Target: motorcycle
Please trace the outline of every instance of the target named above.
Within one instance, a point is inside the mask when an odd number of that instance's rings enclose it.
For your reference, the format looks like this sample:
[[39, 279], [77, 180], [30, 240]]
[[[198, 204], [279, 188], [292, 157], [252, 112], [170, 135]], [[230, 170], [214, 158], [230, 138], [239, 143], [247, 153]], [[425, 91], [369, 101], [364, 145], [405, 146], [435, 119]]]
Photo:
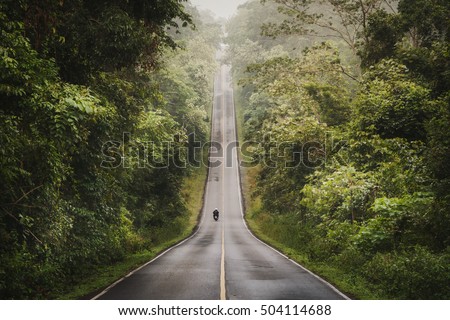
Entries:
[[218, 221], [219, 217], [219, 211], [217, 210], [216, 209], [213, 213], [213, 219], [216, 221]]

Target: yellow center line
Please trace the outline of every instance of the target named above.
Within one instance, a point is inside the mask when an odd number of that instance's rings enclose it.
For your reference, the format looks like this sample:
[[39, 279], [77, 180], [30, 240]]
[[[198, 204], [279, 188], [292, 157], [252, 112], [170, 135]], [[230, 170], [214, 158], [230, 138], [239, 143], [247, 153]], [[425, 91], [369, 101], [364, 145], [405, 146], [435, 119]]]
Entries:
[[221, 79], [222, 101], [222, 121], [221, 125], [222, 129], [222, 153], [223, 157], [222, 168], [222, 194], [221, 198], [222, 204], [222, 239], [221, 270], [220, 283], [220, 300], [226, 300], [226, 288], [225, 265], [225, 236], [224, 217], [225, 207], [224, 209], [225, 203], [224, 199], [225, 191], [225, 186], [224, 182], [225, 178], [226, 153], [225, 138], [225, 99], [224, 80], [223, 67], [221, 73]]

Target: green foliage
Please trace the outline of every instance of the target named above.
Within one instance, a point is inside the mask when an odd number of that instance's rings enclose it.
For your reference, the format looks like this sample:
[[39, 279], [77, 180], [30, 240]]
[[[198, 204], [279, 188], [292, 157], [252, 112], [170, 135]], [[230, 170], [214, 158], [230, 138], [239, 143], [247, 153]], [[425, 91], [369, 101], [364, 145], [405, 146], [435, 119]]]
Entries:
[[365, 266], [364, 271], [366, 275], [374, 285], [374, 288], [383, 291], [387, 298], [404, 299], [448, 299], [449, 295], [447, 283], [450, 276], [449, 263], [449, 254], [435, 254], [425, 247], [417, 246], [411, 250], [388, 253], [379, 253]]
[[[365, 287], [354, 292], [364, 292], [368, 287], [375, 297], [405, 299], [448, 299], [448, 249], [450, 236], [449, 119], [449, 1], [378, 1], [331, 1], [275, 0], [262, 2], [266, 6], [258, 6], [255, 0], [243, 6], [229, 24], [230, 59], [234, 75], [244, 87], [238, 91], [243, 106], [245, 138], [258, 142], [255, 155], [260, 164], [256, 171], [257, 186], [253, 201], [262, 205], [250, 219], [263, 234], [314, 266], [318, 264], [337, 269], [352, 286], [361, 282]], [[253, 12], [266, 39], [256, 34], [254, 22], [246, 29], [245, 23]], [[315, 159], [314, 165], [300, 161], [300, 166], [290, 166], [297, 159]], [[294, 50], [295, 40], [309, 46], [301, 52]], [[267, 17], [267, 11], [272, 11], [272, 17]]]
[[425, 126], [428, 115], [432, 112], [430, 102], [430, 91], [422, 86], [417, 84], [408, 77], [408, 71], [405, 66], [399, 65], [394, 61], [389, 60], [379, 63], [373, 71], [366, 74], [369, 80], [363, 84], [363, 88], [355, 105], [356, 109], [356, 123], [360, 131], [372, 132], [379, 135], [383, 138], [404, 138], [410, 140], [424, 140], [426, 136]]
[[448, 124], [450, 120], [450, 94], [446, 94], [448, 95], [437, 101], [436, 106], [436, 113], [433, 114], [433, 118], [427, 123], [427, 131], [430, 144], [430, 148], [427, 152], [427, 156], [430, 162], [430, 166], [436, 178], [444, 183], [448, 183], [450, 180], [450, 166], [448, 165], [450, 162], [450, 133], [448, 129]]
[[[366, 0], [362, 1], [350, 0], [333, 1], [329, 0], [320, 1], [306, 0], [272, 0], [279, 5], [277, 10], [286, 16], [282, 22], [264, 24], [262, 30], [265, 35], [275, 37], [287, 34], [293, 34], [311, 36], [320, 36], [325, 35], [336, 38], [345, 43], [355, 54], [363, 43], [367, 43], [367, 31], [369, 23], [369, 16], [382, 8], [385, 4], [392, 10], [392, 5], [395, 1], [373, 0]], [[264, 3], [269, 2], [268, 0], [260, 0]]]
[[[246, 70], [251, 76], [242, 81], [243, 84], [249, 84], [254, 88], [255, 93], [250, 97], [247, 114], [256, 109], [260, 110], [254, 115], [261, 118], [261, 113], [268, 115], [267, 111], [270, 107], [262, 107], [268, 102], [262, 102], [260, 97], [273, 105], [290, 105], [297, 113], [313, 117], [332, 126], [339, 125], [348, 121], [348, 116], [350, 112], [348, 104], [349, 95], [348, 86], [342, 86], [343, 83], [349, 84], [349, 80], [342, 72], [343, 68], [337, 50], [331, 43], [323, 43], [303, 52], [304, 56], [300, 58], [279, 57], [268, 59], [264, 63], [252, 64]], [[250, 128], [251, 131], [257, 131], [257, 128]]]
[[401, 40], [402, 35], [401, 28], [401, 23], [397, 14], [389, 13], [383, 10], [377, 10], [368, 17], [368, 24], [366, 32], [366, 36], [367, 42], [364, 47], [360, 50], [359, 54], [362, 60], [362, 66], [367, 68], [378, 63], [387, 56], [392, 56], [395, 52], [396, 46], [399, 40]]
[[294, 211], [301, 196], [299, 186], [305, 185], [307, 176], [323, 163], [324, 147], [320, 142], [325, 140], [325, 126], [310, 118], [301, 116], [292, 112], [284, 105], [273, 110], [268, 121], [263, 126], [261, 130], [267, 134], [263, 139], [258, 152], [258, 158], [262, 165], [260, 180], [258, 191], [262, 196], [264, 204], [274, 212], [282, 213], [288, 207]]
[[354, 168], [350, 166], [337, 168], [331, 174], [326, 172], [320, 171], [311, 177], [311, 181], [302, 190], [303, 196], [302, 203], [310, 216], [315, 220], [320, 221], [332, 227], [334, 223], [364, 221], [369, 217], [369, 208], [375, 194], [376, 186], [373, 177], [363, 172], [359, 172]]
[[427, 0], [413, 0], [409, 1], [401, 0], [398, 5], [398, 10], [405, 29], [406, 30], [415, 30], [415, 34], [412, 36], [414, 45], [425, 47], [430, 47], [436, 40], [440, 41], [444, 40], [447, 41], [450, 39], [448, 33], [449, 23], [450, 19], [448, 14], [450, 11], [450, 5], [447, 1], [443, 0], [425, 1]]
[[426, 235], [427, 225], [429, 220], [430, 208], [433, 202], [433, 195], [423, 194], [416, 194], [402, 198], [395, 198], [391, 199], [385, 198], [377, 198], [371, 208], [374, 217], [361, 227], [360, 232], [356, 235], [354, 239], [356, 247], [362, 252], [367, 253], [384, 252], [396, 249], [401, 245], [413, 245], [416, 243], [426, 243], [423, 234]]
[[[183, 1], [113, 1], [106, 3], [99, 1], [7, 1], [0, 3], [0, 244], [0, 297], [4, 299], [56, 298], [101, 266], [114, 264], [130, 255], [179, 237], [187, 224], [186, 208], [181, 193], [181, 182], [187, 173], [181, 165], [186, 157], [186, 147], [191, 147], [188, 136], [195, 132], [201, 138], [207, 137], [206, 111], [211, 101], [209, 91], [214, 70], [214, 46], [203, 39], [219, 29], [215, 27], [200, 31], [195, 39], [170, 36], [166, 29], [169, 24], [175, 30], [192, 23], [191, 16], [184, 11]], [[190, 62], [185, 53], [179, 55], [165, 51], [166, 47], [180, 47], [183, 40], [189, 49], [197, 47], [203, 54], [198, 60]], [[166, 70], [176, 70], [181, 64], [186, 72], [183, 78]], [[173, 91], [185, 92], [172, 101]]]

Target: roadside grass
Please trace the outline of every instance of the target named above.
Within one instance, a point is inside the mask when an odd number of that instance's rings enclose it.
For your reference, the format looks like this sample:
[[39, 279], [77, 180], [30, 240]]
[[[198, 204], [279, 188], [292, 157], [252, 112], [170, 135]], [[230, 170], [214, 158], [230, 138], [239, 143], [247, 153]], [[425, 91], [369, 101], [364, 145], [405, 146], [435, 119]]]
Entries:
[[248, 210], [246, 214], [246, 221], [250, 229], [259, 239], [273, 247], [301, 265], [314, 273], [333, 285], [352, 299], [363, 299], [368, 300], [383, 299], [377, 293], [369, 289], [369, 284], [360, 276], [344, 271], [337, 266], [329, 263], [313, 261], [309, 259], [307, 254], [301, 251], [305, 246], [294, 226], [289, 227], [288, 224], [280, 219], [273, 219], [266, 213], [261, 211], [258, 204], [259, 200], [255, 198], [248, 206]]
[[[188, 214], [177, 218], [175, 222], [163, 228], [152, 231], [157, 234], [151, 247], [147, 249], [127, 256], [122, 260], [112, 265], [96, 268], [91, 275], [85, 278], [65, 293], [59, 294], [56, 299], [66, 300], [85, 299], [91, 299], [103, 290], [116, 281], [150, 261], [166, 250], [187, 238], [194, 232], [198, 225], [203, 205], [205, 184], [206, 186], [208, 167], [203, 165], [208, 161], [208, 146], [205, 147], [202, 153], [203, 159], [202, 165], [198, 168], [193, 168], [188, 176], [184, 179], [181, 194], [184, 200]], [[212, 114], [212, 96], [211, 98], [211, 106], [207, 111], [209, 121]], [[213, 92], [213, 78], [211, 80], [211, 92]], [[208, 129], [207, 136], [207, 142], [210, 138], [210, 133]]]
[[177, 238], [154, 247], [148, 250], [127, 256], [124, 260], [116, 264], [99, 268], [90, 276], [84, 279], [82, 282], [75, 286], [71, 292], [58, 297], [58, 299], [67, 300], [86, 299], [90, 299], [94, 297], [104, 289], [116, 281], [154, 258], [159, 254], [184, 238], [181, 236]]
[[[381, 299], [382, 297], [369, 288], [369, 284], [360, 276], [346, 272], [337, 266], [322, 262], [311, 261], [305, 251], [305, 245], [299, 232], [302, 232], [295, 225], [282, 219], [273, 219], [268, 213], [263, 211], [260, 198], [254, 194], [257, 186], [257, 178], [261, 168], [257, 166], [250, 168], [241, 168], [241, 178], [243, 193], [245, 212], [245, 219], [248, 226], [254, 235], [264, 242], [268, 244], [333, 285], [352, 299]], [[242, 146], [244, 132], [244, 115], [243, 102], [237, 93], [235, 98], [238, 136], [239, 140]], [[235, 85], [235, 93], [239, 90]]]
[[185, 239], [195, 230], [200, 216], [203, 200], [203, 194], [207, 172], [206, 167], [201, 167], [193, 170], [190, 176], [185, 179], [182, 189], [182, 195], [185, 200], [186, 206], [188, 210], [188, 214], [177, 218], [175, 222], [163, 229], [154, 230], [157, 236], [151, 247], [146, 250], [126, 256], [123, 260], [116, 263], [117, 264], [96, 268], [91, 275], [83, 279], [84, 280], [71, 288], [70, 292], [59, 295], [57, 299], [67, 300], [84, 299], [90, 299], [94, 297], [104, 289], [119, 279], [141, 266], [155, 258], [161, 253]]
[[189, 233], [197, 226], [200, 216], [204, 198], [204, 190], [207, 177], [207, 170], [206, 166], [201, 168], [196, 168], [195, 170], [189, 178], [185, 180], [182, 191], [183, 198], [185, 199], [189, 215], [187, 230], [190, 230]]

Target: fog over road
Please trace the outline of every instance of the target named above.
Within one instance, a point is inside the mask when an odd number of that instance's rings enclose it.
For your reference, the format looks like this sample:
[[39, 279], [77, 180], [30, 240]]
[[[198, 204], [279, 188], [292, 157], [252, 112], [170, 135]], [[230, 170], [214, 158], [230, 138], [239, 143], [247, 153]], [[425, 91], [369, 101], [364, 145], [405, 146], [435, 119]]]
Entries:
[[[305, 299], [313, 300], [326, 299], [346, 299], [344, 295], [328, 284], [256, 239], [248, 230], [243, 219], [237, 153], [234, 147], [236, 142], [235, 114], [229, 66], [222, 66], [216, 77], [215, 82], [212, 133], [212, 140], [226, 147], [213, 150], [205, 197], [204, 211], [197, 233], [186, 241], [175, 247], [145, 266], [139, 269], [98, 295], [96, 299], [139, 300], [153, 299], [158, 300], [185, 300], [248, 299], [267, 300], [286, 299], [290, 300]], [[219, 221], [213, 221], [212, 212], [216, 206], [221, 213]]]
[[209, 10], [219, 17], [224, 18], [228, 18], [235, 14], [238, 6], [243, 4], [247, 2], [247, 0], [229, 0], [225, 1], [209, 0], [191, 0], [191, 3], [199, 9], [202, 10]]

